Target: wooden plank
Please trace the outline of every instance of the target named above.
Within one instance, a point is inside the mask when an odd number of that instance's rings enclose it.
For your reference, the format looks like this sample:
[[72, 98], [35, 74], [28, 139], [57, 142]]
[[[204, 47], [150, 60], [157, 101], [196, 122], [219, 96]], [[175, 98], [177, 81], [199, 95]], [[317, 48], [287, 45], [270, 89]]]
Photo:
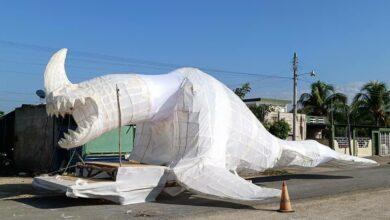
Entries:
[[87, 182], [87, 183], [102, 182], [112, 182], [115, 180], [105, 179], [96, 179], [81, 177], [73, 176], [63, 175], [59, 177], [60, 179], [70, 181], [75, 181], [79, 179], [80, 179]]
[[[86, 165], [93, 165], [99, 167], [106, 167], [113, 168], [117, 168], [121, 165], [119, 163], [111, 162], [86, 162]], [[122, 166], [129, 167], [134, 166], [132, 167], [147, 166], [159, 166], [157, 165], [141, 164], [137, 162], [131, 161], [123, 161], [122, 164]]]

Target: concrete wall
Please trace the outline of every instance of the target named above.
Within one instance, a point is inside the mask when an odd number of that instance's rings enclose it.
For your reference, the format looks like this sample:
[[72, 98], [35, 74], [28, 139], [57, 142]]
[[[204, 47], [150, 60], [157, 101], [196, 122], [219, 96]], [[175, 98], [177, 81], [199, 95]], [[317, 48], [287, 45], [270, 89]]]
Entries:
[[[290, 129], [288, 140], [292, 140], [293, 128], [293, 115], [292, 113], [282, 112], [271, 112], [266, 115], [265, 120], [270, 123], [272, 123], [275, 121], [283, 119], [290, 125], [291, 131]], [[306, 138], [306, 115], [304, 114], [297, 114], [297, 120], [296, 127], [297, 135], [296, 139], [299, 140], [305, 140]]]
[[[335, 139], [334, 142], [334, 150], [337, 152], [345, 154], [350, 155], [350, 152], [348, 147], [339, 147], [339, 145], [337, 141]], [[352, 144], [352, 141], [351, 142]]]
[[361, 157], [371, 156], [373, 155], [372, 152], [373, 152], [372, 149], [372, 140], [369, 140], [368, 145], [368, 147], [363, 147], [365, 148], [359, 147], [358, 147], [356, 143], [356, 147], [358, 151], [358, 156]]
[[[372, 140], [370, 139], [365, 142], [364, 146], [359, 146], [358, 140], [351, 140], [352, 155], [358, 156], [359, 157], [363, 157], [372, 156]], [[339, 143], [335, 140], [334, 141], [334, 147], [337, 152], [350, 155], [350, 152], [348, 147], [339, 147]]]
[[0, 117], [0, 173], [8, 173], [8, 171], [12, 170], [13, 166], [13, 158], [14, 140], [15, 136], [14, 133], [15, 112], [11, 112], [7, 114]]
[[39, 172], [43, 172], [51, 170], [56, 160], [56, 152], [58, 132], [57, 131], [55, 120], [47, 116], [44, 105], [22, 105], [22, 107], [15, 109], [15, 137], [14, 158], [15, 166], [18, 171]]

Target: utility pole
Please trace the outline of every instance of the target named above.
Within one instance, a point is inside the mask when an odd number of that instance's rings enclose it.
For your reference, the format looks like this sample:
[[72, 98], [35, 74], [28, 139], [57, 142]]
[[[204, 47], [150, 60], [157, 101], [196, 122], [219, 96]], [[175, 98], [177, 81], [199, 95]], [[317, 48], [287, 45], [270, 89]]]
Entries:
[[121, 162], [122, 157], [121, 142], [121, 110], [120, 106], [119, 91], [120, 91], [117, 84], [116, 87], [116, 93], [117, 99], [118, 115], [118, 145], [119, 161], [119, 165], [121, 168], [122, 164], [122, 160]]
[[349, 151], [350, 155], [353, 155], [352, 152], [351, 139], [352, 141], [351, 132], [350, 117], [350, 111], [349, 107], [344, 108], [346, 109], [347, 124], [347, 128], [348, 142]]
[[333, 99], [331, 102], [331, 112], [330, 116], [331, 120], [331, 135], [330, 146], [334, 151], [334, 147], [335, 131], [334, 118], [334, 114]]
[[296, 138], [296, 130], [297, 112], [297, 89], [298, 71], [298, 59], [297, 54], [298, 53], [294, 52], [293, 61], [293, 78], [294, 84], [293, 107], [293, 136], [292, 138], [295, 142]]

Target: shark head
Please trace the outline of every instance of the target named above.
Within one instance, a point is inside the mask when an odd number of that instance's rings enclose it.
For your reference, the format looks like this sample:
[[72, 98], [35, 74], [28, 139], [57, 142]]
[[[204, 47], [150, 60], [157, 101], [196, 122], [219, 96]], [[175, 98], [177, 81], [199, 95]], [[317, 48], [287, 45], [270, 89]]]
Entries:
[[58, 142], [61, 147], [68, 148], [79, 146], [84, 144], [93, 138], [95, 133], [101, 133], [96, 129], [99, 122], [99, 110], [97, 101], [94, 97], [93, 92], [89, 90], [86, 84], [87, 83], [73, 84], [69, 81], [65, 71], [65, 62], [67, 51], [67, 49], [61, 49], [52, 56], [46, 68], [44, 77], [46, 96], [46, 111], [49, 116], [59, 116], [72, 115], [77, 125], [77, 130], [68, 130], [68, 132], [64, 134], [64, 138]]
[[[46, 68], [44, 75], [44, 79], [46, 95], [46, 111], [49, 116], [59, 116], [72, 115], [77, 125], [76, 130], [68, 130], [63, 137], [58, 143], [62, 148], [71, 148], [83, 145], [89, 141], [112, 129], [119, 127], [119, 114], [116, 87], [120, 88], [120, 99], [122, 115], [122, 125], [128, 124], [144, 118], [149, 106], [142, 106], [143, 100], [142, 91], [144, 91], [142, 84], [134, 74], [110, 75], [99, 77], [76, 84], [71, 83], [68, 78], [65, 71], [65, 62], [67, 49], [61, 49], [52, 56]], [[138, 113], [135, 109], [132, 100], [136, 99], [137, 103], [141, 103]], [[136, 94], [138, 98], [131, 97], [131, 94]]]

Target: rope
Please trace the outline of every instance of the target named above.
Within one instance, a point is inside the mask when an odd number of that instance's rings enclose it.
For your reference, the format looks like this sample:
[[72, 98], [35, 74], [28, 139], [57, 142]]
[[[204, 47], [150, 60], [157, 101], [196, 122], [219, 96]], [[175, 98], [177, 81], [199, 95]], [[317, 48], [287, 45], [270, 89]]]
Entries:
[[[66, 168], [61, 168], [63, 169], [59, 169], [55, 171], [48, 173], [48, 175], [54, 174], [55, 173], [60, 172]], [[72, 168], [78, 166], [76, 165], [71, 165], [73, 166], [69, 166], [68, 168]]]
[[69, 167], [70, 164], [73, 159], [74, 155], [76, 151], [74, 149], [72, 153], [72, 154], [69, 160], [68, 161], [68, 162], [63, 172], [64, 174], [66, 172]]

